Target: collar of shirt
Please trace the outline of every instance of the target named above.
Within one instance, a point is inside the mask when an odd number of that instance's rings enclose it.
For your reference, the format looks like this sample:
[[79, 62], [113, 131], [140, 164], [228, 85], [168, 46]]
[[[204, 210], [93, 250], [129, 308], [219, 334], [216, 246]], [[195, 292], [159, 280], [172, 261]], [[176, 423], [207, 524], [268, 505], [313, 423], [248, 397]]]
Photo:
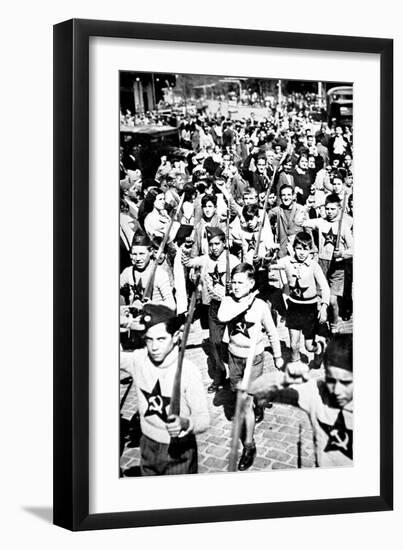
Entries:
[[312, 259], [308, 256], [303, 262], [298, 261], [295, 257], [291, 257], [290, 262], [294, 264], [303, 264], [308, 266], [312, 263]]

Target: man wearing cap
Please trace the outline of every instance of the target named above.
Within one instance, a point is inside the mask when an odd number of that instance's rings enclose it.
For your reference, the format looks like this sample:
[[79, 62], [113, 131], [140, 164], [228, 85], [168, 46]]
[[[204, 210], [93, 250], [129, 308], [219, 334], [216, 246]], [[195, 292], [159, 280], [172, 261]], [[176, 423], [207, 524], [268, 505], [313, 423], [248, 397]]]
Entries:
[[193, 258], [183, 257], [183, 262], [186, 267], [195, 268], [201, 268], [201, 279], [203, 284], [202, 291], [202, 300], [204, 304], [209, 304], [208, 320], [209, 330], [209, 344], [210, 374], [213, 380], [212, 384], [208, 388], [208, 393], [213, 393], [219, 390], [224, 384], [226, 377], [226, 372], [223, 357], [223, 339], [225, 328], [225, 324], [218, 321], [217, 314], [220, 304], [226, 293], [226, 284], [230, 282], [226, 280], [234, 267], [239, 264], [239, 260], [231, 254], [228, 256], [229, 262], [227, 266], [227, 256], [225, 252], [225, 234], [221, 227], [215, 227], [206, 227], [208, 243], [208, 254]]
[[[141, 322], [144, 329], [144, 337], [145, 347], [126, 355], [120, 366], [132, 375], [137, 390], [138, 408], [142, 435], [140, 441], [140, 467], [142, 476], [155, 475], [172, 475], [197, 473], [198, 469], [196, 434], [204, 432], [209, 427], [209, 414], [200, 371], [192, 362], [185, 358], [182, 365], [180, 392], [179, 396], [174, 397], [175, 377], [178, 366], [179, 323], [175, 313], [164, 305], [157, 305], [149, 303], [144, 306], [141, 317]], [[171, 400], [178, 398], [180, 402], [180, 415], [171, 413]]]
[[315, 452], [318, 465], [324, 467], [351, 466], [353, 462], [353, 377], [352, 334], [337, 334], [330, 341], [324, 355], [325, 377], [312, 379], [301, 383], [296, 377], [294, 382], [287, 372], [266, 373], [251, 383], [250, 393], [260, 400], [285, 403], [297, 406], [306, 411], [311, 421], [315, 443]]
[[[124, 269], [120, 276], [120, 285], [121, 293], [126, 299], [126, 304], [141, 310], [145, 297], [157, 304], [163, 304], [175, 311], [176, 306], [171, 286], [167, 272], [161, 266], [157, 266], [155, 270], [152, 259], [153, 251], [152, 243], [149, 237], [138, 229], [134, 235], [131, 245], [130, 254], [132, 265]], [[146, 288], [150, 286], [150, 292], [148, 296], [144, 296]]]

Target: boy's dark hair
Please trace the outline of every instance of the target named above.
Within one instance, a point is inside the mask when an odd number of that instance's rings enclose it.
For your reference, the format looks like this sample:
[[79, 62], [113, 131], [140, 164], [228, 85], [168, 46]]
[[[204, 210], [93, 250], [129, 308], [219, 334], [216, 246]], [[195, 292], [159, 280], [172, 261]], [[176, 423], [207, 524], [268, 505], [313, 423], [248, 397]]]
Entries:
[[193, 200], [196, 194], [196, 190], [194, 186], [192, 184], [188, 183], [186, 183], [183, 188], [183, 192], [185, 197], [185, 200], [189, 201]]
[[245, 205], [242, 210], [242, 213], [245, 220], [250, 220], [252, 219], [259, 214], [259, 208], [258, 204], [252, 204], [248, 205]]
[[333, 182], [335, 178], [336, 179], [340, 179], [344, 184], [344, 179], [343, 175], [341, 171], [335, 171], [333, 174]]
[[246, 273], [248, 277], [249, 278], [255, 280], [255, 271], [252, 265], [248, 263], [241, 263], [234, 267], [231, 273], [231, 277], [232, 277], [236, 274], [242, 273]]
[[248, 186], [244, 189], [243, 194], [243, 196], [251, 194], [255, 194], [258, 195], [258, 193], [257, 191], [254, 187]]
[[324, 168], [324, 160], [322, 156], [318, 155], [315, 159], [315, 167], [317, 171], [318, 171]]
[[294, 249], [296, 247], [295, 246], [299, 244], [303, 246], [304, 248], [308, 248], [311, 249], [313, 245], [313, 240], [311, 234], [306, 231], [301, 231], [296, 234], [295, 237], [293, 245]]
[[203, 209], [207, 204], [209, 202], [210, 202], [215, 206], [217, 206], [217, 198], [215, 195], [209, 194], [204, 194], [201, 200], [201, 205]]
[[281, 198], [281, 194], [283, 190], [288, 188], [292, 190], [293, 193], [294, 191], [294, 189], [291, 184], [287, 183], [284, 183], [280, 188], [279, 193]]
[[324, 364], [326, 369], [329, 367], [337, 367], [353, 373], [353, 343], [351, 334], [338, 334], [333, 336], [328, 345], [324, 355]]
[[335, 193], [331, 193], [326, 197], [325, 204], [326, 205], [330, 203], [337, 203], [339, 206], [341, 202], [339, 196]]

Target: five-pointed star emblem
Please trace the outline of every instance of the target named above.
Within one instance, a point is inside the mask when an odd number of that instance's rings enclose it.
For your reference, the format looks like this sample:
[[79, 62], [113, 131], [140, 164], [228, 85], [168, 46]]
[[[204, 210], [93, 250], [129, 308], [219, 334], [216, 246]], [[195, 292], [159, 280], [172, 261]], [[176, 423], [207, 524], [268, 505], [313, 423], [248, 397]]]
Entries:
[[337, 450], [341, 452], [347, 457], [352, 459], [353, 453], [353, 431], [348, 429], [347, 430], [343, 413], [341, 409], [333, 426], [324, 423], [320, 421], [318, 422], [321, 427], [329, 437], [327, 444], [324, 450], [326, 452]]
[[336, 241], [336, 236], [333, 232], [333, 230], [331, 226], [329, 230], [327, 233], [323, 232], [322, 233], [322, 234], [324, 238], [324, 246], [326, 246], [328, 244], [330, 244], [334, 246]]
[[167, 415], [166, 408], [170, 402], [170, 397], [166, 397], [161, 394], [160, 382], [158, 379], [151, 393], [140, 388], [144, 396], [148, 403], [147, 409], [144, 415], [145, 417], [155, 415], [159, 417], [163, 422], [167, 422]]
[[218, 269], [218, 265], [217, 263], [213, 271], [214, 272], [209, 272], [209, 274], [212, 280], [214, 286], [215, 285], [219, 285], [224, 286], [224, 284], [222, 281], [222, 276], [226, 273], [224, 272], [219, 272]]
[[248, 330], [255, 324], [252, 322], [247, 322], [244, 315], [241, 315], [235, 322], [231, 331], [230, 332], [231, 336], [232, 336], [239, 333], [240, 334], [244, 335], [245, 337], [249, 339], [250, 337]]
[[304, 297], [303, 296], [304, 292], [310, 287], [301, 287], [300, 284], [298, 277], [295, 274], [294, 277], [296, 277], [296, 281], [294, 286], [290, 286], [290, 296], [296, 299], [300, 299]]

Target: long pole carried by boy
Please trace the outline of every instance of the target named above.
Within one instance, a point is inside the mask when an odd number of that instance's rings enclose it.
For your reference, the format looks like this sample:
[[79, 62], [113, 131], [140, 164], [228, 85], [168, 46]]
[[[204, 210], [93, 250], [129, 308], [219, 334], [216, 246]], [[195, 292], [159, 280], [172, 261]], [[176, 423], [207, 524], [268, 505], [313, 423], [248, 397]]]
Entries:
[[200, 270], [196, 277], [195, 286], [190, 301], [186, 323], [185, 323], [178, 356], [178, 365], [175, 374], [170, 404], [169, 414], [179, 416], [180, 413], [181, 378], [186, 346], [190, 331], [191, 324], [193, 320], [197, 299], [197, 298], [201, 290], [202, 279]]
[[244, 421], [246, 401], [248, 397], [248, 391], [250, 383], [251, 373], [255, 352], [257, 342], [259, 334], [259, 331], [256, 327], [251, 338], [251, 343], [242, 380], [238, 386], [237, 391], [236, 403], [232, 426], [231, 446], [229, 458], [229, 463], [228, 470], [232, 472], [237, 471], [238, 453], [239, 442], [242, 426]]
[[346, 207], [347, 197], [347, 193], [345, 192], [344, 194], [342, 206], [338, 225], [338, 229], [335, 246], [334, 251], [338, 251], [340, 246], [341, 235], [342, 227], [343, 220]]
[[227, 204], [227, 208], [226, 229], [226, 286], [225, 284], [226, 291], [226, 295], [229, 295], [231, 290], [231, 274], [229, 242], [230, 226], [230, 206], [228, 200]]

